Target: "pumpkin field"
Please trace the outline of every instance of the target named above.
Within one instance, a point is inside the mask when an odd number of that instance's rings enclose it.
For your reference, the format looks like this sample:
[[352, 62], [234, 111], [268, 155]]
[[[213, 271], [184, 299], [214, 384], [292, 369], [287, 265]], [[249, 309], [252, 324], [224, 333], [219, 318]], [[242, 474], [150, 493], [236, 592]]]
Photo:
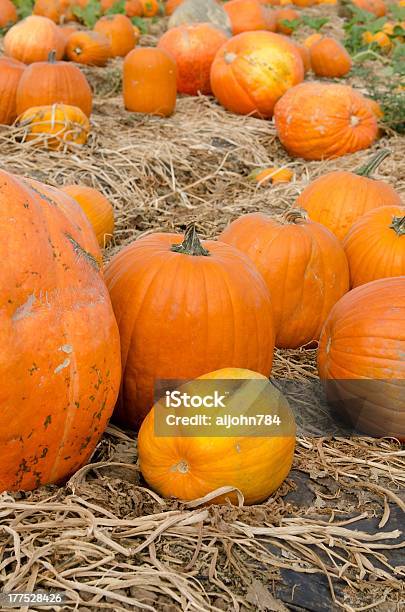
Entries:
[[338, 612], [399, 612], [405, 608], [405, 202], [405, 0], [0, 0], [0, 585], [0, 610], [203, 612]]

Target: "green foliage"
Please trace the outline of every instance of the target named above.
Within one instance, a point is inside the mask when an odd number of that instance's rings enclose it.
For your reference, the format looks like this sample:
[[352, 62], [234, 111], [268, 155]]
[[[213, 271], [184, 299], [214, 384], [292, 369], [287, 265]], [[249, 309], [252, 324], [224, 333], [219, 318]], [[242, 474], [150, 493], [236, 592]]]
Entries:
[[73, 7], [73, 14], [85, 25], [89, 28], [93, 28], [95, 24], [102, 15], [101, 5], [99, 0], [90, 0], [85, 8], [77, 6]]
[[148, 24], [147, 20], [141, 17], [132, 17], [131, 20], [134, 26], [138, 27], [138, 28], [141, 34], [146, 34], [148, 31]]
[[106, 14], [109, 15], [120, 14], [124, 14], [126, 13], [125, 8], [125, 4], [126, 4], [125, 0], [118, 0], [111, 8], [106, 11]]
[[297, 19], [289, 20], [281, 20], [280, 23], [294, 32], [299, 28], [303, 26], [306, 26], [318, 32], [329, 20], [327, 18], [319, 17], [311, 17], [307, 15], [303, 15]]
[[35, 0], [13, 0], [14, 5], [15, 5], [17, 10], [18, 16], [22, 19], [32, 14], [33, 7], [35, 2]]

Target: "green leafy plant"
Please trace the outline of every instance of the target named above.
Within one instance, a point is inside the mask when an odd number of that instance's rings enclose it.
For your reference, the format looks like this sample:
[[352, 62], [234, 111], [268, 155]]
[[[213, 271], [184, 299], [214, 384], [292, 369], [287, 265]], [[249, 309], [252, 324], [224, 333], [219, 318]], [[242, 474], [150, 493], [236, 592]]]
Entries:
[[18, 16], [22, 19], [32, 14], [33, 7], [35, 2], [35, 0], [13, 0], [14, 5], [15, 5], [17, 10]]
[[85, 25], [89, 28], [93, 28], [95, 24], [101, 16], [102, 14], [101, 4], [100, 4], [99, 0], [89, 0], [88, 4], [84, 7], [74, 6], [73, 9], [73, 14]]
[[106, 14], [108, 15], [121, 14], [126, 14], [125, 5], [126, 4], [125, 0], [119, 0], [110, 8], [106, 11]]
[[282, 20], [281, 24], [295, 32], [299, 27], [306, 26], [316, 31], [318, 31], [329, 21], [328, 18], [319, 17], [313, 17], [306, 15], [302, 15], [301, 17], [296, 19], [290, 20]]
[[148, 31], [148, 24], [146, 20], [144, 18], [140, 17], [132, 17], [131, 20], [133, 24], [134, 25], [138, 28], [141, 34], [146, 34]]

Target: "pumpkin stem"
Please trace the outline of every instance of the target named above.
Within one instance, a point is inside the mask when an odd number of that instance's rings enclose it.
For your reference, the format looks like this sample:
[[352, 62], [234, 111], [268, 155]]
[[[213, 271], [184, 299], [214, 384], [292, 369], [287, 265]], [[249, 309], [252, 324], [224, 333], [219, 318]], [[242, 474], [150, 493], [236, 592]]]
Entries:
[[399, 236], [405, 235], [405, 216], [400, 217], [396, 217], [394, 216], [392, 220], [392, 224], [389, 227], [395, 231], [398, 235]]
[[48, 62], [52, 64], [54, 64], [56, 61], [56, 50], [51, 50], [48, 55]]
[[377, 152], [371, 159], [362, 166], [356, 170], [355, 169], [355, 174], [369, 178], [372, 178], [371, 175], [378, 167], [382, 162], [391, 152], [389, 149], [383, 149]]
[[287, 223], [298, 224], [302, 223], [308, 220], [309, 218], [308, 212], [302, 209], [292, 209], [288, 211], [283, 215], [283, 220]]
[[184, 236], [184, 241], [180, 244], [172, 244], [171, 251], [184, 254], [195, 256], [207, 256], [210, 254], [209, 251], [204, 248], [198, 236], [194, 222], [187, 226]]

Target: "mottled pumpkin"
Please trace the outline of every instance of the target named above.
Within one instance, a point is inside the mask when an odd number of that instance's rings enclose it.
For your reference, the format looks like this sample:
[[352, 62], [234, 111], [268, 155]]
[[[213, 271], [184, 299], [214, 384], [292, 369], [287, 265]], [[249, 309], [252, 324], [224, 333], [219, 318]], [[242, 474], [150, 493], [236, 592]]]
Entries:
[[98, 240], [98, 244], [103, 248], [111, 241], [114, 230], [114, 213], [112, 205], [106, 197], [99, 191], [91, 187], [83, 185], [67, 185], [62, 187], [62, 191], [72, 197], [78, 203], [85, 213], [90, 222]]
[[61, 104], [55, 104], [44, 106], [38, 106], [30, 108], [18, 117], [16, 125], [24, 142], [36, 141], [35, 144], [51, 149], [57, 150], [63, 148], [67, 145], [82, 145], [86, 143], [90, 129], [90, 124], [88, 119], [80, 108], [73, 106]]
[[30, 16], [13, 26], [7, 33], [4, 38], [4, 48], [5, 54], [27, 64], [44, 61], [48, 58], [50, 52], [54, 51], [56, 60], [62, 59], [65, 48], [65, 40], [58, 26], [48, 18], [34, 15]]
[[3, 262], [18, 261], [19, 266], [3, 265], [0, 271], [0, 289], [2, 308], [0, 312], [0, 376], [11, 383], [3, 386], [0, 402], [0, 411], [4, 425], [0, 430], [2, 457], [0, 468], [0, 491], [30, 490], [49, 483], [61, 482], [77, 470], [89, 459], [105, 428], [114, 406], [120, 383], [119, 336], [110, 301], [98, 264], [99, 248], [84, 214], [77, 205], [70, 220], [56, 201], [58, 190], [41, 189], [40, 184], [0, 171], [0, 246]]
[[231, 25], [233, 36], [244, 32], [262, 30], [275, 31], [276, 25], [275, 15], [266, 7], [262, 5], [256, 0], [231, 0], [224, 3], [223, 7], [229, 18]]
[[26, 68], [25, 64], [11, 58], [4, 56], [0, 58], [0, 89], [1, 93], [0, 102], [0, 124], [4, 124], [11, 125], [17, 117], [16, 100], [17, 88], [23, 73]]
[[192, 225], [184, 237], [177, 234], [150, 234], [132, 243], [115, 256], [106, 268], [105, 275], [121, 335], [122, 345], [123, 379], [121, 398], [117, 408], [116, 418], [120, 423], [137, 428], [153, 405], [155, 384], [162, 379], [187, 380], [222, 367], [240, 367], [254, 370], [266, 376], [270, 374], [273, 359], [274, 333], [270, 295], [263, 279], [249, 259], [230, 245], [217, 241], [200, 242]]

